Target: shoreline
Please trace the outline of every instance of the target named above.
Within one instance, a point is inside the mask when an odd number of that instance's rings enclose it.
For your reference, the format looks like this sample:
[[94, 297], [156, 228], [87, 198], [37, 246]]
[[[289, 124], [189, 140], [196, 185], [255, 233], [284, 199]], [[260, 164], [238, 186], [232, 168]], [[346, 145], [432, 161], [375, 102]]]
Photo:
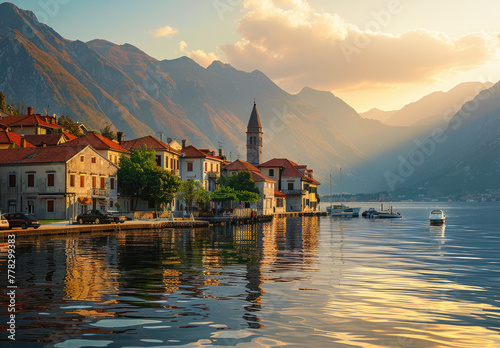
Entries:
[[321, 216], [326, 215], [326, 212], [290, 212], [288, 213], [277, 213], [273, 215], [257, 217], [255, 219], [241, 218], [206, 218], [206, 220], [199, 219], [193, 220], [183, 220], [171, 221], [166, 219], [156, 220], [133, 220], [122, 223], [100, 224], [99, 225], [89, 224], [82, 225], [76, 224], [71, 224], [67, 221], [42, 225], [37, 229], [31, 228], [23, 229], [17, 228], [4, 230], [0, 231], [0, 240], [4, 240], [14, 233], [16, 237], [27, 237], [53, 235], [65, 235], [100, 232], [118, 232], [130, 230], [151, 230], [164, 229], [187, 228], [198, 228], [209, 227], [215, 224], [249, 224], [267, 221], [272, 221], [273, 218], [299, 217], [306, 216]]

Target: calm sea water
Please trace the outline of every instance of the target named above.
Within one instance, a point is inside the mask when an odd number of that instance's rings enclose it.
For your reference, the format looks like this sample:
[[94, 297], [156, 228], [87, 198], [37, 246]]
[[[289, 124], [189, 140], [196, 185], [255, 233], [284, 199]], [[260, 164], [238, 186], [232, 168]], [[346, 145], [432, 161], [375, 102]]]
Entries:
[[[394, 209], [403, 214], [403, 219], [390, 221], [365, 219], [335, 220], [329, 217], [276, 219], [270, 223], [248, 226], [154, 232], [137, 231], [110, 235], [56, 236], [17, 240], [16, 278], [17, 294], [16, 341], [9, 344], [14, 346], [81, 347], [188, 347], [211, 346], [272, 347], [287, 345], [295, 347], [458, 347], [500, 347], [500, 204], [484, 203], [456, 204], [439, 204], [447, 215], [446, 226], [430, 226], [427, 217], [436, 204], [397, 204]], [[4, 295], [2, 299], [0, 345], [6, 343], [7, 299]], [[0, 285], [6, 289], [6, 243], [1, 243]]]

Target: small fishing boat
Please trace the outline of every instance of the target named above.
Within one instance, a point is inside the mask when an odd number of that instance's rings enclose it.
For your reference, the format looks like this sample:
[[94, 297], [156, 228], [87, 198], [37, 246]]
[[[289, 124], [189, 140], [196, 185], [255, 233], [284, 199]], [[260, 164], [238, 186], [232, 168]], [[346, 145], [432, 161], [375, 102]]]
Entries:
[[441, 225], [445, 223], [445, 219], [446, 217], [443, 211], [438, 209], [434, 210], [432, 210], [429, 217], [430, 223], [430, 224], [435, 225]]
[[377, 210], [374, 208], [369, 208], [369, 209], [364, 211], [362, 214], [363, 217], [368, 217], [368, 218], [377, 213]]
[[402, 216], [399, 212], [395, 212], [386, 210], [386, 211], [377, 212], [378, 218], [392, 219], [397, 218], [402, 218]]
[[392, 205], [390, 209], [391, 210], [384, 210], [383, 207], [383, 202], [381, 205], [381, 210], [370, 216], [376, 218], [389, 219], [402, 218], [402, 215], [398, 212], [393, 212], [393, 210]]
[[[350, 207], [343, 204], [342, 187], [342, 170], [340, 167], [340, 187], [341, 203], [337, 205], [331, 205], [326, 208], [327, 212], [333, 217], [351, 218], [355, 217], [359, 217], [359, 212], [361, 209], [361, 207]], [[331, 195], [331, 173], [330, 175], [330, 197]]]

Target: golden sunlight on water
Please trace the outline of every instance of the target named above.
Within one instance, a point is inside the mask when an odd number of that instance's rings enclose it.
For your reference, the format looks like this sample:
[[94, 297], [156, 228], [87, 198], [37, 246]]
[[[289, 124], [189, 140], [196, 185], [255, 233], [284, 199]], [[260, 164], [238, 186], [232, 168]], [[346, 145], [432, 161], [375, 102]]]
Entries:
[[[500, 314], [497, 290], [499, 286], [500, 262], [497, 252], [500, 238], [490, 227], [480, 228], [469, 222], [453, 223], [453, 210], [449, 210], [450, 223], [446, 226], [430, 227], [421, 221], [418, 214], [428, 217], [428, 210], [405, 211], [404, 220], [389, 222], [362, 219], [341, 221], [314, 217], [275, 219], [270, 223], [195, 230], [138, 231], [114, 235], [85, 235], [20, 241], [18, 248], [19, 282], [19, 300], [23, 305], [21, 317], [25, 325], [19, 329], [20, 341], [26, 343], [35, 339], [45, 343], [58, 341], [58, 347], [79, 347], [82, 341], [94, 346], [106, 343], [108, 347], [181, 345], [191, 346], [273, 347], [287, 345], [300, 347], [423, 348], [495, 348], [500, 346]], [[3, 253], [0, 262], [5, 265]]]

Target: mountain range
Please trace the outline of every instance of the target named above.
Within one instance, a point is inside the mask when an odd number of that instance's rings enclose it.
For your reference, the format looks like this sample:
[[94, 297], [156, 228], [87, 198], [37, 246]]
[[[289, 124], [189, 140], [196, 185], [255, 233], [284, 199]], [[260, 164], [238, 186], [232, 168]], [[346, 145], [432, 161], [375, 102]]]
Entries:
[[[169, 60], [157, 60], [130, 44], [119, 45], [103, 40], [94, 40], [87, 42], [67, 40], [48, 26], [39, 22], [32, 12], [22, 10], [9, 3], [1, 3], [0, 9], [0, 89], [11, 101], [19, 101], [35, 108], [35, 113], [48, 108], [49, 113], [63, 114], [85, 123], [89, 128], [99, 129], [107, 123], [124, 132], [127, 140], [149, 134], [164, 138], [185, 139], [198, 147], [222, 148], [229, 159], [246, 159], [246, 127], [254, 101], [256, 101], [264, 132], [263, 160], [275, 157], [286, 157], [299, 163], [305, 163], [315, 170], [315, 177], [323, 183], [321, 191], [327, 193], [329, 172], [334, 174], [334, 182], [338, 182], [336, 174], [341, 166], [344, 170], [343, 184], [345, 191], [364, 192], [383, 188], [384, 173], [393, 168], [397, 168], [399, 156], [408, 157], [418, 148], [415, 139], [426, 139], [437, 126], [431, 120], [458, 101], [466, 102], [461, 95], [470, 95], [472, 90], [479, 92], [477, 84], [471, 84], [444, 95], [439, 94], [429, 103], [419, 101], [423, 111], [417, 121], [412, 115], [417, 107], [410, 105], [393, 113], [388, 119], [398, 116], [398, 126], [362, 117], [349, 105], [329, 92], [318, 91], [305, 86], [297, 95], [287, 93], [260, 71], [244, 72], [218, 61], [205, 68], [186, 57]], [[446, 99], [450, 93], [456, 97]], [[409, 119], [416, 120], [411, 125]]]

